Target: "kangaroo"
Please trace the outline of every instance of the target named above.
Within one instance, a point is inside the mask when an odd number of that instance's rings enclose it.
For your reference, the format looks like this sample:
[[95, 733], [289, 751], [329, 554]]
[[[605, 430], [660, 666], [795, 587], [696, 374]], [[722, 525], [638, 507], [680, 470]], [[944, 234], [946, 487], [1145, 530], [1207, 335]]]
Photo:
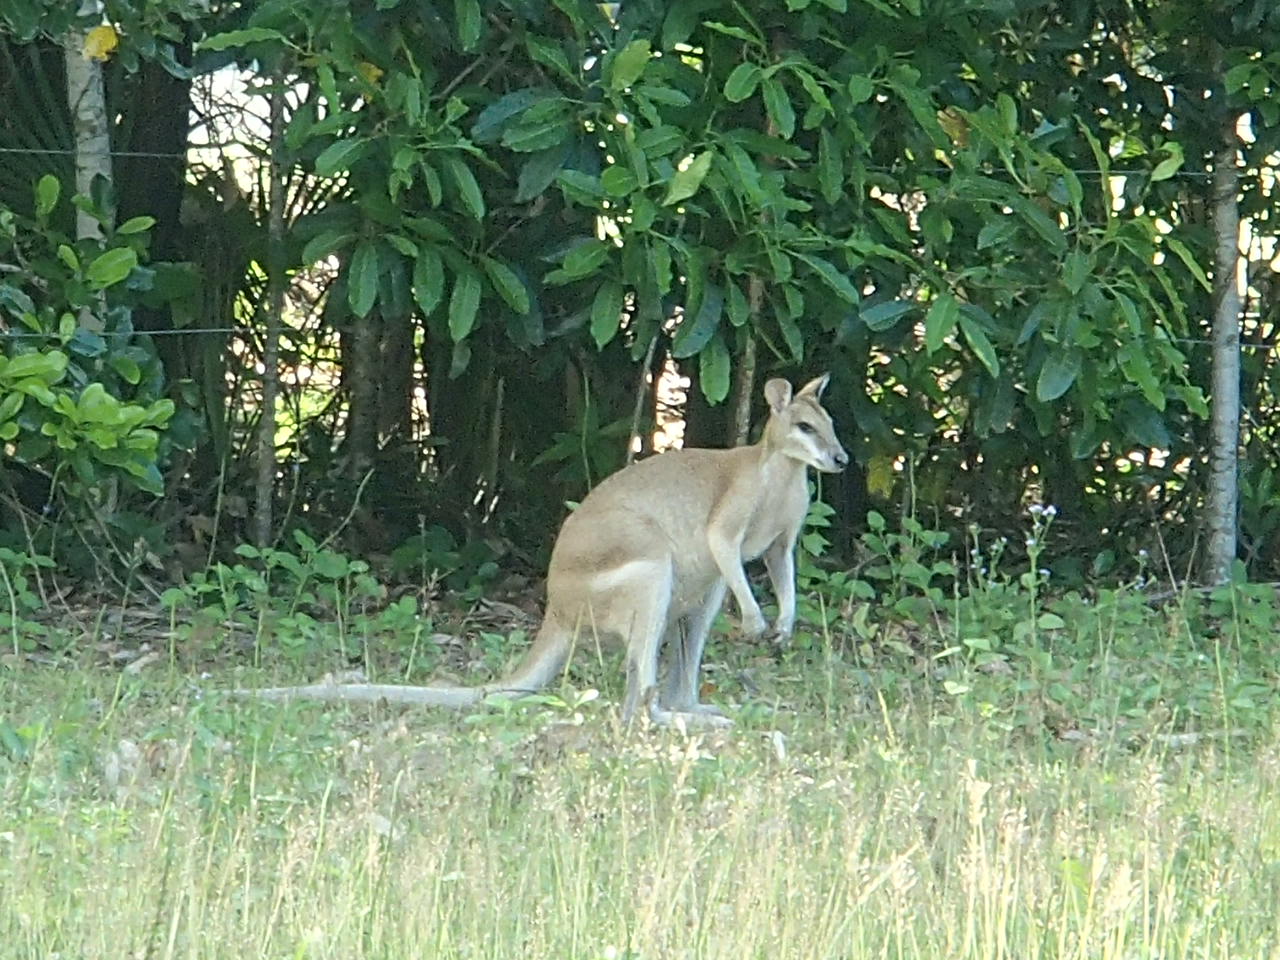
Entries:
[[[734, 595], [745, 635], [760, 637], [768, 627], [744, 573], [743, 562], [763, 557], [780, 611], [771, 631], [780, 641], [790, 636], [795, 620], [794, 548], [810, 502], [805, 468], [831, 473], [845, 469], [849, 459], [820, 400], [830, 375], [822, 375], [795, 392], [785, 379], [771, 379], [763, 388], [770, 415], [759, 443], [730, 449], [689, 449], [670, 451], [630, 465], [599, 484], [566, 519], [554, 545], [548, 572], [546, 614], [533, 645], [515, 671], [496, 683], [475, 687], [418, 687], [395, 685], [331, 684], [258, 690], [252, 694], [270, 698], [302, 697], [465, 707], [496, 693], [529, 693], [547, 686], [566, 665], [579, 637], [614, 638], [626, 644], [626, 689], [621, 717], [629, 723], [644, 703], [653, 722], [667, 725], [679, 717], [694, 725], [726, 725], [730, 722], [716, 707], [699, 702], [698, 675], [707, 635], [728, 591]], [[659, 656], [665, 652], [667, 670], [659, 689]]]

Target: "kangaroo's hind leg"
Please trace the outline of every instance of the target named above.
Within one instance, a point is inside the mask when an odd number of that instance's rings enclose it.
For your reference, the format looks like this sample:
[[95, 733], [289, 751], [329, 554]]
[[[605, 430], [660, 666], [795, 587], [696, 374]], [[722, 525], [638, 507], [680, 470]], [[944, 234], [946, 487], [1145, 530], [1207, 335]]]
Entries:
[[626, 639], [626, 691], [622, 714], [623, 722], [630, 722], [641, 704], [656, 689], [658, 656], [667, 624], [668, 611], [670, 607], [673, 576], [670, 562], [634, 562], [610, 584], [608, 599], [595, 608], [597, 616], [604, 615], [597, 626], [605, 632], [616, 634]]
[[723, 604], [726, 588], [724, 581], [718, 581], [708, 592], [701, 603], [686, 616], [669, 627], [667, 638], [667, 671], [662, 690], [661, 708], [672, 713], [686, 715], [686, 719], [695, 724], [728, 725], [728, 721], [714, 705], [700, 703], [698, 697], [701, 660], [710, 629]]

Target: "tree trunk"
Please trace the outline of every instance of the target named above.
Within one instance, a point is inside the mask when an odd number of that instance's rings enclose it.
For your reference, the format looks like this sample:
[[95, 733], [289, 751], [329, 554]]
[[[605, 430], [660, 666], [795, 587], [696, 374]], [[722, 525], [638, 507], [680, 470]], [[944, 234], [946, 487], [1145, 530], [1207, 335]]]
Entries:
[[1238, 458], [1240, 403], [1240, 352], [1239, 227], [1236, 117], [1228, 115], [1223, 122], [1221, 147], [1215, 156], [1212, 183], [1213, 222], [1216, 245], [1214, 270], [1215, 302], [1212, 337], [1213, 362], [1211, 455], [1207, 515], [1208, 543], [1204, 578], [1209, 584], [1226, 582], [1237, 554], [1238, 498]]
[[414, 436], [413, 423], [414, 377], [415, 357], [414, 344], [415, 324], [409, 315], [390, 316], [384, 313], [381, 342], [379, 348], [382, 361], [378, 387], [378, 436], [384, 440], [392, 438], [397, 445], [411, 443]]
[[742, 352], [738, 362], [732, 416], [730, 423], [731, 433], [727, 440], [730, 447], [744, 445], [748, 441], [756, 370], [756, 340], [752, 331], [758, 320], [758, 316], [763, 299], [763, 284], [758, 276], [753, 275], [749, 282], [749, 323]]
[[285, 296], [284, 235], [284, 214], [285, 198], [283, 165], [284, 99], [284, 83], [282, 74], [277, 74], [270, 100], [270, 135], [268, 237], [268, 306], [263, 359], [262, 410], [259, 425], [254, 536], [259, 547], [269, 546], [272, 540], [274, 486], [277, 469], [275, 437], [276, 431], [276, 404], [279, 391], [279, 345]]
[[[90, 196], [94, 179], [101, 177], [110, 183], [112, 179], [109, 126], [101, 64], [85, 54], [88, 31], [76, 26], [68, 32], [63, 45], [68, 100], [75, 144], [76, 193]], [[76, 209], [76, 234], [79, 239], [100, 238], [104, 235], [99, 221], [82, 209]], [[102, 319], [86, 306], [80, 313], [79, 322], [83, 328], [99, 331], [103, 328]], [[80, 10], [82, 15], [94, 12], [101, 8], [92, 0], [88, 0]]]
[[350, 353], [344, 358], [344, 384], [347, 389], [348, 412], [345, 443], [348, 480], [359, 482], [372, 464], [378, 445], [378, 409], [382, 316], [376, 308], [363, 318], [351, 316], [349, 320]]

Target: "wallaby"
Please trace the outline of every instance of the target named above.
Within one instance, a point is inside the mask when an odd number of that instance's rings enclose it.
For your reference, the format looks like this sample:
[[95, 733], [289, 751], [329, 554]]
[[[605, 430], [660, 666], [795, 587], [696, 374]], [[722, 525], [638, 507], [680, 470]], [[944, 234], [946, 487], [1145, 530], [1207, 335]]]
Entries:
[[[330, 684], [240, 692], [275, 698], [295, 697], [466, 706], [495, 693], [527, 693], [546, 687], [565, 666], [579, 638], [620, 639], [626, 644], [626, 689], [622, 717], [629, 722], [643, 703], [654, 723], [669, 723], [679, 715], [689, 723], [728, 724], [717, 708], [699, 702], [698, 674], [707, 635], [728, 590], [733, 593], [746, 635], [762, 636], [767, 624], [746, 580], [743, 563], [763, 556], [780, 611], [772, 629], [780, 640], [791, 634], [795, 617], [794, 548], [809, 505], [806, 466], [828, 473], [844, 470], [849, 457], [835, 436], [832, 419], [819, 402], [830, 376], [824, 374], [795, 393], [785, 379], [770, 379], [763, 390], [771, 413], [757, 444], [729, 449], [689, 449], [666, 452], [628, 466], [599, 484], [565, 521], [554, 545], [548, 575], [545, 619], [521, 666], [500, 682], [478, 687], [417, 687], [394, 685]], [[658, 659], [666, 651], [666, 675], [658, 690]]]

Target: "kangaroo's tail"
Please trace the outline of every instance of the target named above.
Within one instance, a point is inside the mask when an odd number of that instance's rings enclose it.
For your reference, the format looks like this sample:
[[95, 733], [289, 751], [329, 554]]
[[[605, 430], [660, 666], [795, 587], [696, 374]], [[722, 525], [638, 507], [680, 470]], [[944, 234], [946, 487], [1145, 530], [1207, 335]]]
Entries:
[[459, 709], [474, 705], [493, 693], [533, 693], [546, 687], [564, 667], [572, 653], [573, 634], [561, 627], [550, 614], [544, 621], [535, 641], [516, 670], [498, 682], [478, 687], [444, 686], [416, 686], [391, 684], [332, 683], [253, 689], [238, 689], [231, 691], [233, 696], [278, 700], [303, 699], [339, 702], [385, 702], [395, 704], [433, 706]]

